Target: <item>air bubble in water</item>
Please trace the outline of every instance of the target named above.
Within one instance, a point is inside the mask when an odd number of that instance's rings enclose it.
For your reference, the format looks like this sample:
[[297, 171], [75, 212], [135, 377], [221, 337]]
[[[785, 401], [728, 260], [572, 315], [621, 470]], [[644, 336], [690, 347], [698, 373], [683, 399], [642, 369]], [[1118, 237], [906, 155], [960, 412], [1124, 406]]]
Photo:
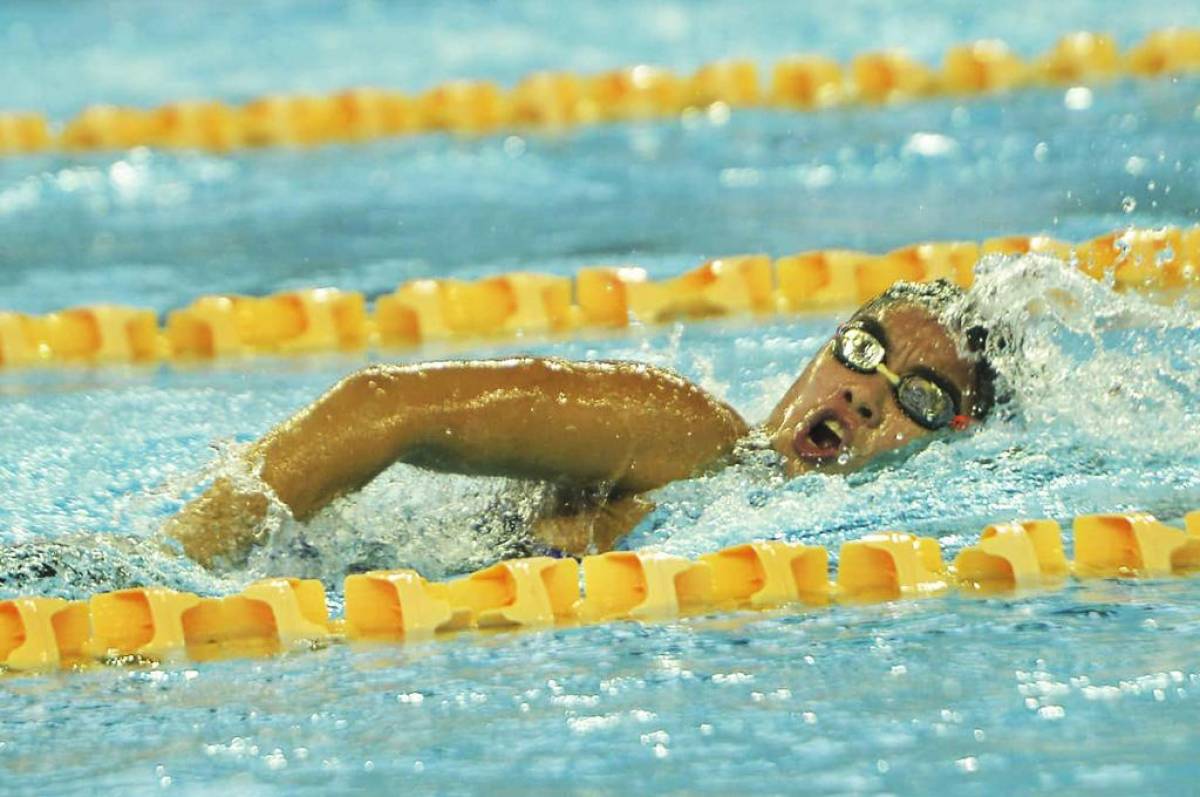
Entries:
[[843, 452], [839, 454], [836, 460], [839, 465], [844, 465], [848, 464], [851, 458], [848, 452], [843, 451]]
[[1129, 195], [1123, 198], [1121, 205], [1123, 211], [1127, 214], [1131, 213], [1136, 209], [1137, 203], [1135, 199]]

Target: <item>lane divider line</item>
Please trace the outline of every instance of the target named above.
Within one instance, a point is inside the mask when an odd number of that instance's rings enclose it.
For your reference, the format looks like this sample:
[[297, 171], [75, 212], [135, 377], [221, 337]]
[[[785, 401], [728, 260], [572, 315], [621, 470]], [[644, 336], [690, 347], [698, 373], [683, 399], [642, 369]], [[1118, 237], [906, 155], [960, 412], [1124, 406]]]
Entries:
[[996, 38], [950, 46], [938, 67], [921, 64], [900, 51], [864, 52], [844, 65], [820, 55], [791, 55], [776, 62], [764, 82], [753, 59], [727, 59], [704, 65], [688, 76], [643, 63], [594, 75], [544, 71], [526, 76], [509, 90], [487, 80], [457, 80], [437, 85], [416, 96], [380, 88], [353, 88], [325, 96], [272, 94], [236, 106], [214, 99], [177, 101], [150, 109], [94, 104], [59, 125], [30, 110], [0, 112], [0, 156], [50, 152], [73, 153], [149, 147], [223, 152], [266, 147], [313, 147], [443, 131], [468, 136], [534, 129], [561, 130], [580, 126], [704, 114], [723, 117], [733, 109], [757, 107], [809, 111], [856, 105], [883, 105], [943, 96], [966, 96], [1013, 91], [1028, 87], [1095, 85], [1121, 78], [1155, 78], [1200, 73], [1200, 29], [1169, 28], [1153, 32], [1123, 53], [1109, 33], [1077, 32], [1062, 36], [1048, 52], [1026, 61]]
[[1015, 595], [1062, 588], [1069, 579], [1163, 579], [1200, 573], [1200, 509], [1187, 514], [1184, 529], [1167, 525], [1144, 513], [1084, 515], [1074, 518], [1075, 561], [1065, 559], [1060, 524], [1049, 519], [989, 524], [976, 545], [963, 548], [947, 567], [938, 540], [900, 531], [875, 532], [842, 544], [832, 580], [825, 548], [774, 540], [746, 542], [692, 559], [649, 551], [616, 551], [575, 560], [541, 557], [507, 560], [448, 582], [429, 582], [412, 570], [374, 571], [345, 577], [343, 618], [330, 618], [322, 583], [312, 579], [272, 578], [254, 582], [238, 594], [213, 599], [160, 587], [133, 588], [95, 595], [84, 602], [27, 596], [0, 601], [0, 669], [19, 672], [88, 667], [98, 663], [166, 664], [239, 656], [268, 656], [347, 641], [405, 642], [476, 629], [540, 629], [626, 620], [659, 621], [690, 615], [793, 606], [814, 610], [834, 602], [857, 604], [933, 598], [956, 590], [968, 595]]
[[636, 265], [585, 266], [572, 277], [526, 272], [505, 273], [472, 281], [451, 278], [410, 280], [371, 303], [361, 293], [330, 288], [286, 291], [266, 296], [208, 295], [167, 313], [162, 325], [152, 309], [101, 304], [69, 308], [43, 315], [0, 311], [0, 370], [27, 366], [204, 361], [255, 356], [410, 349], [432, 343], [511, 340], [524, 335], [565, 336], [580, 332], [716, 317], [838, 311], [859, 306], [898, 280], [923, 281], [944, 279], [969, 288], [976, 262], [985, 255], [1039, 253], [1056, 256], [1094, 279], [1110, 279], [1116, 289], [1176, 297], [1200, 285], [1200, 228], [1126, 228], [1075, 244], [1040, 235], [993, 238], [980, 242], [960, 241], [916, 243], [881, 254], [833, 249], [790, 254], [773, 259], [763, 253], [713, 258], [682, 274], [654, 281]]

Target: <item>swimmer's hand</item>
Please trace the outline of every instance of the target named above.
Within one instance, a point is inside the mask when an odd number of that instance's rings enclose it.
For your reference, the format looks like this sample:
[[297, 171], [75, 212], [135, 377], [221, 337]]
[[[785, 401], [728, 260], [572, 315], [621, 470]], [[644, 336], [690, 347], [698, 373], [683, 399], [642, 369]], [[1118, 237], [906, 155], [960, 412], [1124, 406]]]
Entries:
[[541, 518], [535, 521], [531, 530], [532, 537], [541, 544], [575, 557], [612, 551], [619, 540], [631, 531], [656, 506], [653, 502], [641, 496], [634, 495], [607, 501], [598, 506], [578, 512]]
[[219, 561], [236, 562], [242, 559], [253, 545], [262, 542], [264, 523], [268, 509], [268, 499], [263, 493], [239, 491], [227, 478], [218, 478], [206, 492], [188, 504], [164, 525], [163, 533], [178, 542], [187, 556], [206, 567], [211, 567]]

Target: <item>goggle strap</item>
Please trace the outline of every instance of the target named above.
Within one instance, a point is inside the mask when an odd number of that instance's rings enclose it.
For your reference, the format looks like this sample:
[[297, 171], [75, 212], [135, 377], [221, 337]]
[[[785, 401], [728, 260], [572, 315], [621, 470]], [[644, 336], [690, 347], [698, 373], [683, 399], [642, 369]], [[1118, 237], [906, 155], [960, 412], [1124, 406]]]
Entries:
[[885, 377], [892, 386], [898, 386], [900, 382], [900, 378], [885, 365], [881, 363], [876, 366], [876, 371]]

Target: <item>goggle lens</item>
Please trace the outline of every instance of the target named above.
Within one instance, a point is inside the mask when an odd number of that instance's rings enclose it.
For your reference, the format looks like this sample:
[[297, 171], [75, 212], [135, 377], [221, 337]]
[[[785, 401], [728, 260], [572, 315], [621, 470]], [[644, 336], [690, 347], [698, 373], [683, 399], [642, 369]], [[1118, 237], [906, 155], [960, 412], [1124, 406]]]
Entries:
[[852, 369], [865, 373], [873, 373], [884, 361], [886, 353], [882, 344], [876, 337], [865, 330], [857, 327], [845, 327], [840, 331], [835, 344], [838, 359]]
[[[934, 381], [919, 375], [911, 374], [902, 378], [895, 385], [898, 404], [915, 422], [929, 429], [940, 429], [950, 424], [957, 412], [954, 402], [948, 392]], [[849, 326], [840, 329], [834, 341], [834, 352], [838, 360], [847, 367], [862, 373], [876, 373], [883, 364], [886, 356], [886, 349], [877, 337], [861, 327]]]
[[920, 376], [911, 375], [902, 379], [896, 389], [898, 402], [905, 412], [920, 424], [931, 429], [938, 429], [948, 425], [957, 413], [950, 397], [945, 390], [932, 381]]

